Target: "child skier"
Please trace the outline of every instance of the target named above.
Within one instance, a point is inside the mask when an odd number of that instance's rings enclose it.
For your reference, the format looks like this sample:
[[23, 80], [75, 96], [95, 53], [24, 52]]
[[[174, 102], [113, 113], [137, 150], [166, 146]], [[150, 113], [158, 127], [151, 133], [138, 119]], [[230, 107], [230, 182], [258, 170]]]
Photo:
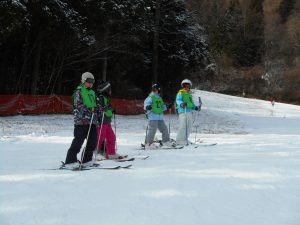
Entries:
[[107, 159], [121, 159], [125, 157], [120, 155], [116, 152], [116, 137], [113, 130], [111, 126], [111, 123], [113, 112], [109, 98], [111, 94], [111, 84], [108, 82], [103, 82], [98, 85], [97, 89], [97, 93], [98, 119], [98, 124], [99, 124], [97, 128], [98, 138], [96, 149], [96, 150], [98, 154], [96, 154], [96, 158], [102, 158], [99, 153], [100, 151], [101, 146], [104, 141], [104, 139], [106, 140], [105, 151], [103, 154]]
[[85, 139], [87, 139], [87, 143], [82, 163], [83, 166], [92, 166], [93, 162], [92, 163], [93, 152], [96, 146], [97, 136], [96, 123], [97, 125], [97, 116], [95, 115], [96, 109], [96, 99], [95, 92], [91, 89], [94, 83], [94, 76], [90, 72], [86, 72], [82, 74], [81, 83], [77, 88], [73, 96], [74, 114], [74, 138], [70, 147], [67, 153], [65, 163], [65, 167], [72, 169], [79, 167], [80, 165], [77, 159], [77, 155], [80, 151]]
[[166, 147], [171, 148], [175, 145], [171, 143], [169, 133], [166, 125], [163, 119], [163, 112], [168, 109], [172, 107], [171, 103], [167, 108], [159, 94], [160, 92], [160, 87], [158, 84], [154, 84], [153, 86], [152, 84], [152, 91], [149, 96], [145, 99], [144, 104], [144, 109], [146, 113], [148, 120], [149, 120], [148, 125], [149, 130], [148, 130], [145, 141], [145, 149], [154, 149], [158, 148], [157, 146], [153, 144], [154, 137], [157, 129], [162, 133], [162, 141], [163, 147]]
[[199, 110], [200, 108], [199, 106], [195, 106], [192, 95], [191, 96], [190, 90], [192, 83], [189, 79], [184, 79], [181, 83], [182, 88], [178, 93], [176, 97], [176, 105], [177, 111], [179, 115], [179, 128], [176, 139], [176, 145], [187, 145], [189, 144], [188, 139], [190, 133], [191, 133], [193, 121], [192, 115], [192, 111], [195, 110]]

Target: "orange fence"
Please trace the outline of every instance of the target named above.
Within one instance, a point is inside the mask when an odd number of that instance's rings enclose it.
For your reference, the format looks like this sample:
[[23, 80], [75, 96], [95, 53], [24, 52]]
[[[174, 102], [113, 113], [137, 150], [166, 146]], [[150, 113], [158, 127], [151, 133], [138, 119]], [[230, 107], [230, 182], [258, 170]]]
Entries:
[[[24, 95], [20, 94], [18, 95], [0, 95], [0, 116], [4, 116], [20, 114], [24, 115], [33, 114], [41, 114], [64, 113], [73, 113], [73, 105], [72, 107], [70, 96], [52, 95]], [[139, 114], [143, 113], [143, 100], [132, 100], [116, 99], [112, 99], [112, 107], [116, 110], [116, 114], [125, 115], [132, 115]]]

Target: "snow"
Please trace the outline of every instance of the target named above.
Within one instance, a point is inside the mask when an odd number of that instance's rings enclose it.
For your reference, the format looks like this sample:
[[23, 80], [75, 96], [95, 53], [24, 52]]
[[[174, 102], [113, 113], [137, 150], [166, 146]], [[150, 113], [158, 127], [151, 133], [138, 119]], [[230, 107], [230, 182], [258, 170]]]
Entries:
[[[51, 225], [113, 224], [132, 225], [172, 225], [176, 224], [195, 225], [242, 225], [296, 225], [300, 223], [300, 107], [276, 102], [273, 108], [270, 102], [253, 99], [248, 99], [200, 91], [194, 91], [195, 102], [200, 95], [203, 103], [201, 112], [195, 114], [195, 127], [199, 125], [199, 132], [196, 138], [208, 143], [218, 142], [217, 146], [207, 147], [201, 146], [196, 149], [189, 147], [179, 150], [156, 150], [150, 151], [136, 150], [144, 139], [147, 122], [143, 115], [131, 116], [117, 116], [117, 142], [120, 154], [139, 155], [150, 155], [147, 160], [135, 159], [132, 169], [111, 171], [105, 170], [94, 170], [77, 172], [46, 169], [57, 168], [65, 156], [72, 139], [73, 125], [73, 115], [51, 115], [0, 117], [0, 225]], [[165, 115], [166, 124], [171, 123], [171, 137], [175, 138], [178, 124], [176, 115]], [[195, 132], [190, 135], [190, 141], [195, 141]]]

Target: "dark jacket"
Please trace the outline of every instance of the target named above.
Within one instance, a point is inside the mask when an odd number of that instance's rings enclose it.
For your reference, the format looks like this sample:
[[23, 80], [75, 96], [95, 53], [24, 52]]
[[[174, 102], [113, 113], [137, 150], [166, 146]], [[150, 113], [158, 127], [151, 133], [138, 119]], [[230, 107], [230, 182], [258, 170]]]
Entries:
[[[82, 95], [80, 90], [78, 90], [75, 92], [74, 101], [74, 124], [77, 125], [86, 125], [90, 124], [91, 119], [92, 115], [92, 111], [89, 109], [84, 105]], [[97, 123], [97, 111], [95, 108], [94, 112], [95, 112], [94, 116], [93, 121], [92, 123], [96, 125]]]
[[[102, 117], [103, 119], [103, 124], [111, 124], [112, 118], [113, 117], [109, 117], [104, 113], [108, 110], [112, 110], [112, 105], [111, 107], [110, 99], [106, 96], [102, 94], [101, 94], [96, 97], [97, 106], [98, 124], [101, 125], [102, 121]], [[109, 103], [105, 104], [104, 98], [105, 96], [108, 100], [108, 102]], [[104, 119], [103, 117], [104, 114]]]

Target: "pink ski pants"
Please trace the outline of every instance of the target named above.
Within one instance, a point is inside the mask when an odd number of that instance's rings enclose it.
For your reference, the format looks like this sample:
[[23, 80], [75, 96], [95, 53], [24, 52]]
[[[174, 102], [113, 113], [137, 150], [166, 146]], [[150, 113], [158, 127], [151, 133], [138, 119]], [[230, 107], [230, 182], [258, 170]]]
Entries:
[[99, 150], [104, 140], [105, 138], [106, 140], [106, 150], [105, 154], [108, 155], [112, 155], [116, 154], [115, 144], [116, 138], [113, 130], [110, 124], [103, 124], [102, 127], [97, 127], [98, 138], [97, 145], [96, 149]]

